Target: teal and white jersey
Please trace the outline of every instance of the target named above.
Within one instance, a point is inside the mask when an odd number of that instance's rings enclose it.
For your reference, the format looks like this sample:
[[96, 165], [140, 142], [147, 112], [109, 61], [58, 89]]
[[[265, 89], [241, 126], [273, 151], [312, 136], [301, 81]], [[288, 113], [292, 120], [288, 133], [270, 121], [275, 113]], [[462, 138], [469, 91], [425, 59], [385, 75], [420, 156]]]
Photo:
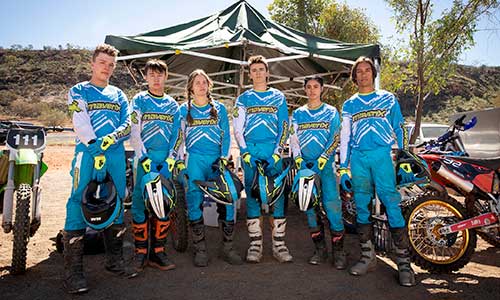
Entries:
[[134, 96], [131, 104], [132, 108], [131, 118], [132, 122], [131, 144], [134, 149], [136, 156], [140, 158], [148, 154], [149, 151], [168, 151], [168, 157], [176, 159], [182, 140], [182, 135], [180, 129], [180, 116], [179, 107], [176, 101], [171, 97], [165, 94], [161, 97], [154, 96], [147, 91], [143, 91]]
[[286, 141], [288, 137], [288, 111], [285, 97], [282, 92], [272, 87], [265, 91], [247, 90], [237, 98], [233, 115], [233, 124], [235, 137], [242, 152], [246, 152], [247, 143], [266, 144], [275, 144], [274, 154], [281, 154]]
[[68, 96], [68, 108], [71, 115], [76, 136], [76, 151], [84, 151], [90, 140], [110, 135], [114, 138], [115, 142], [110, 148], [116, 148], [122, 145], [124, 140], [128, 139], [131, 131], [131, 125], [128, 100], [122, 90], [112, 85], [108, 85], [104, 88], [96, 86], [87, 81], [76, 84], [70, 90]]
[[404, 121], [398, 101], [394, 95], [384, 90], [377, 90], [367, 94], [356, 93], [343, 104], [340, 157], [340, 162], [342, 167], [347, 167], [352, 149], [365, 150], [372, 150], [381, 147], [386, 147], [390, 148], [394, 142], [394, 134], [396, 137], [399, 149], [407, 148], [408, 142], [408, 136], [404, 125]]
[[295, 110], [292, 115], [292, 120], [290, 141], [290, 145], [294, 158], [301, 157], [307, 161], [317, 160], [321, 156], [328, 159], [332, 155], [334, 155], [339, 142], [340, 128], [340, 117], [336, 108], [330, 105], [323, 103], [319, 108], [312, 110], [305, 105]]
[[228, 158], [230, 147], [230, 132], [227, 111], [224, 105], [220, 101], [212, 100], [213, 107], [217, 110], [217, 119], [215, 119], [209, 114], [212, 107], [210, 104], [200, 107], [196, 106], [192, 100], [190, 112], [193, 122], [189, 125], [187, 118], [189, 110], [187, 101], [180, 106], [181, 122], [181, 129], [185, 138], [185, 145], [187, 153], [192, 153], [212, 155], [218, 155], [222, 157]]

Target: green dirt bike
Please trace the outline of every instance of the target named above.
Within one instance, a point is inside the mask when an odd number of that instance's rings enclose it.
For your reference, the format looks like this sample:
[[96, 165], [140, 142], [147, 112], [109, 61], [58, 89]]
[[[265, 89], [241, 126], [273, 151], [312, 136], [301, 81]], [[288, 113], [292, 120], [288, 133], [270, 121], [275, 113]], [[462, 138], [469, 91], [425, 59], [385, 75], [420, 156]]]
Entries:
[[[21, 274], [25, 272], [26, 268], [27, 246], [30, 237], [34, 236], [41, 223], [41, 195], [40, 178], [46, 172], [48, 167], [43, 161], [43, 152], [46, 146], [46, 132], [50, 130], [57, 131], [64, 131], [62, 127], [46, 127], [31, 126], [27, 127], [11, 127], [7, 132], [6, 143], [7, 151], [2, 151], [0, 168], [7, 181], [0, 188], [3, 201], [3, 212], [2, 227], [5, 233], [13, 232], [13, 249], [12, 262], [10, 274]], [[15, 214], [12, 213], [15, 206]]]

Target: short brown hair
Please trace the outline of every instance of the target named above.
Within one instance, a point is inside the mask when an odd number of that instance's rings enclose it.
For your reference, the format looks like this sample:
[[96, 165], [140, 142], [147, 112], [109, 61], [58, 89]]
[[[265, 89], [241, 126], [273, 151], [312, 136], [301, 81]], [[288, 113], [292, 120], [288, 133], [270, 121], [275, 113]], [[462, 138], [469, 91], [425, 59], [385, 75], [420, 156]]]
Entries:
[[356, 84], [357, 84], [356, 75], [356, 71], [359, 64], [365, 62], [369, 64], [371, 68], [372, 73], [372, 77], [373, 83], [375, 80], [376, 75], [377, 77], [377, 71], [374, 64], [373, 60], [369, 58], [364, 56], [360, 56], [355, 62], [351, 70], [351, 80]]
[[108, 44], [99, 44], [95, 49], [92, 57], [92, 61], [95, 61], [95, 58], [101, 53], [103, 53], [113, 57], [117, 57], [119, 52], [116, 48]]
[[165, 73], [165, 75], [168, 71], [168, 68], [166, 63], [161, 60], [157, 59], [151, 59], [147, 61], [145, 66], [144, 69], [144, 73], [147, 74], [148, 70], [149, 70], [160, 73]]
[[248, 59], [248, 63], [249, 69], [251, 65], [261, 63], [265, 65], [266, 69], [266, 71], [269, 71], [269, 69], [267, 61], [265, 57], [261, 55], [254, 55], [256, 56], [252, 56]]

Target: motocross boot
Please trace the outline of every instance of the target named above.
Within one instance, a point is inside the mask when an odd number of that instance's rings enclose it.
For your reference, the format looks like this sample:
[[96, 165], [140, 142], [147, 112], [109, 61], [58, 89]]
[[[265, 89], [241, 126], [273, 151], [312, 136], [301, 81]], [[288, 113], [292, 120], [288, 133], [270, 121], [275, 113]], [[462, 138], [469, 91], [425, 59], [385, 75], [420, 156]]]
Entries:
[[243, 260], [233, 247], [234, 229], [234, 225], [235, 225], [234, 221], [219, 220], [219, 226], [222, 232], [222, 248], [221, 255], [224, 260], [225, 261], [232, 265], [239, 265], [243, 264]]
[[349, 270], [350, 274], [357, 276], [364, 275], [369, 271], [375, 270], [376, 265], [376, 257], [373, 243], [372, 242], [373, 229], [372, 224], [358, 224], [357, 229], [360, 241], [361, 251], [361, 256], [358, 262], [353, 266]]
[[170, 225], [170, 220], [164, 221], [153, 218], [152, 223], [154, 232], [154, 236], [152, 236], [152, 250], [149, 257], [149, 264], [161, 270], [171, 270], [176, 268], [176, 266], [168, 257], [165, 251], [165, 246], [167, 242], [167, 238]]
[[126, 230], [125, 226], [122, 224], [114, 224], [104, 230], [104, 240], [106, 256], [105, 267], [106, 270], [117, 275], [122, 276], [128, 278], [133, 278], [137, 276], [138, 272], [133, 268], [126, 263], [123, 258], [123, 237]]
[[64, 261], [64, 285], [67, 292], [71, 294], [88, 292], [87, 282], [83, 270], [83, 241], [85, 230], [75, 230], [73, 231], [64, 231], [63, 235], [64, 251], [63, 249]]
[[262, 257], [263, 247], [262, 221], [262, 217], [258, 217], [260, 218], [247, 219], [246, 223], [250, 240], [250, 245], [247, 251], [246, 260], [252, 263], [259, 263]]
[[344, 250], [344, 232], [342, 231], [333, 231], [332, 229], [331, 233], [332, 245], [332, 253], [333, 259], [332, 263], [334, 267], [338, 270], [343, 270], [347, 268], [347, 256]]
[[286, 218], [281, 218], [279, 219], [272, 219], [272, 244], [273, 244], [272, 248], [273, 256], [280, 262], [292, 262], [293, 258], [285, 244], [284, 240], [286, 232]]
[[407, 232], [404, 227], [402, 228], [392, 228], [390, 229], [393, 240], [396, 247], [395, 251], [396, 257], [396, 263], [398, 267], [399, 283], [403, 286], [410, 287], [416, 285], [415, 275], [413, 270], [412, 270], [410, 262], [409, 243]]
[[322, 224], [321, 226], [310, 228], [310, 232], [312, 240], [315, 246], [315, 250], [312, 256], [308, 259], [309, 264], [318, 265], [324, 262], [328, 259], [327, 247], [326, 246], [324, 230], [324, 226]]
[[201, 218], [195, 221], [191, 222], [191, 227], [193, 243], [194, 253], [194, 257], [193, 261], [195, 266], [200, 267], [207, 267], [209, 258], [208, 257], [207, 246], [205, 238], [205, 227], [203, 223], [203, 219]]
[[142, 223], [137, 223], [133, 222], [133, 232], [135, 244], [134, 269], [138, 272], [142, 272], [147, 263], [148, 255], [148, 236], [149, 232], [148, 225], [148, 221], [147, 219]]

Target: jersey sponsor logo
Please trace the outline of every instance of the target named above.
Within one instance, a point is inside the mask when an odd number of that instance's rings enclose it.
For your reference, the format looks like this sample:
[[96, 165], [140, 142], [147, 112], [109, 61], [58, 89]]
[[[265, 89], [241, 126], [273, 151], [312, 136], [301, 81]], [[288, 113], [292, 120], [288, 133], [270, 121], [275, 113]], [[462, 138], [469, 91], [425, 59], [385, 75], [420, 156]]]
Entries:
[[252, 107], [248, 107], [247, 110], [247, 114], [255, 114], [259, 113], [272, 114], [276, 114], [278, 110], [278, 108], [274, 106], [254, 106]]
[[71, 104], [68, 106], [69, 112], [72, 116], [74, 112], [81, 112], [81, 108], [78, 105], [78, 104], [77, 100], [73, 100]]
[[334, 138], [334, 142], [331, 145], [325, 152], [326, 155], [329, 156], [333, 154], [335, 149], [338, 147], [340, 140], [340, 135], [338, 134], [336, 134]]
[[174, 155], [177, 156], [178, 152], [179, 149], [182, 143], [184, 137], [183, 136], [183, 132], [179, 130], [179, 133], [176, 141], [173, 148], [174, 152]]
[[374, 110], [364, 111], [354, 114], [352, 118], [352, 121], [355, 122], [362, 119], [369, 118], [382, 118], [386, 116], [387, 112], [387, 110], [385, 109], [378, 109]]
[[115, 140], [116, 140], [120, 139], [129, 135], [131, 131], [131, 126], [130, 124], [126, 124], [128, 125], [122, 130], [116, 133], [116, 137]]
[[143, 113], [141, 120], [144, 121], [163, 121], [171, 123], [173, 123], [174, 116], [172, 114], [154, 113], [145, 113], [144, 115]]
[[299, 131], [311, 129], [313, 130], [318, 129], [328, 129], [329, 127], [329, 123], [327, 122], [309, 122], [305, 123], [302, 123], [298, 125], [298, 129]]
[[87, 106], [88, 111], [99, 110], [109, 110], [119, 112], [120, 110], [120, 105], [116, 103], [102, 102], [91, 102], [93, 103], [88, 103]]
[[409, 140], [408, 131], [404, 125], [405, 124], [401, 124], [401, 127], [403, 135], [403, 143], [402, 143], [404, 148], [407, 148], [409, 143]]
[[135, 111], [134, 110], [131, 114], [131, 119], [132, 123], [137, 124], [138, 124], [137, 112]]
[[285, 144], [286, 140], [288, 136], [288, 125], [287, 121], [283, 121], [283, 130], [282, 134], [280, 138], [279, 144], [280, 148], [280, 153]]
[[194, 119], [192, 123], [188, 124], [188, 127], [203, 126], [217, 125], [217, 119], [211, 118], [209, 119]]

